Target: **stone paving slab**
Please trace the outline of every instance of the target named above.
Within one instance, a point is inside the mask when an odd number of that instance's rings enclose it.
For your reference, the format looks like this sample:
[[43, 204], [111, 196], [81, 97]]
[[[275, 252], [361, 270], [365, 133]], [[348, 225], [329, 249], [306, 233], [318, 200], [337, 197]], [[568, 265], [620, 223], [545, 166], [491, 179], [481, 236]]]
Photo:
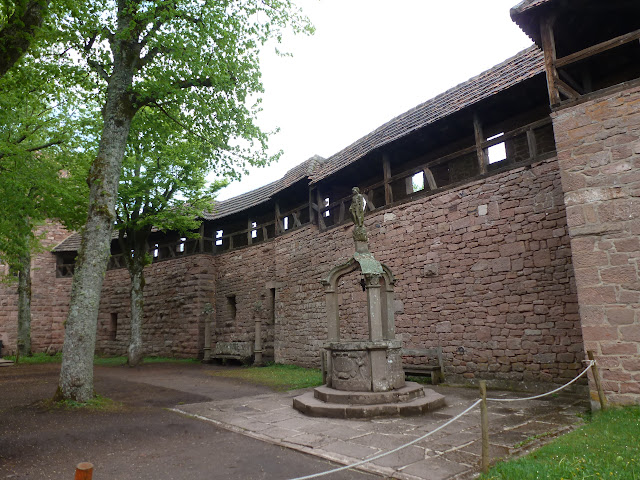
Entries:
[[[469, 407], [478, 397], [475, 389], [435, 386], [431, 388], [446, 397], [446, 406], [436, 411], [413, 417], [380, 418], [368, 420], [324, 419], [306, 416], [292, 408], [293, 398], [303, 392], [274, 393], [229, 400], [183, 405], [173, 410], [212, 422], [222, 427], [248, 436], [327, 459], [343, 465], [351, 464], [390, 450], [414, 440], [435, 429]], [[432, 435], [404, 449], [361, 466], [361, 470], [400, 480], [436, 480], [473, 478], [479, 472], [480, 450], [480, 422], [479, 407], [463, 417]], [[527, 440], [543, 437], [547, 440], [580, 424], [579, 414], [589, 410], [589, 398], [566, 394], [522, 402], [488, 403], [491, 462], [525, 451]], [[495, 398], [523, 398], [525, 394], [491, 391], [489, 396]]]

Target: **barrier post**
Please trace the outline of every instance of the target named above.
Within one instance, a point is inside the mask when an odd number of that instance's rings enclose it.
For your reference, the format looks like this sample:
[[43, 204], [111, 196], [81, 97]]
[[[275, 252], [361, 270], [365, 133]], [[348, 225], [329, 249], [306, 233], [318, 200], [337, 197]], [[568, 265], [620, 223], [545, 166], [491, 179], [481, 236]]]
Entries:
[[484, 474], [489, 470], [489, 444], [488, 421], [486, 386], [486, 382], [481, 379], [479, 383], [481, 399], [481, 422], [482, 440], [481, 469]]
[[606, 398], [604, 394], [600, 380], [599, 370], [597, 364], [594, 359], [594, 355], [592, 351], [587, 351], [588, 359], [594, 362], [592, 366], [592, 372], [594, 380], [598, 394], [601, 410], [604, 410], [606, 407]]
[[74, 480], [92, 480], [93, 464], [88, 462], [82, 462], [77, 465]]

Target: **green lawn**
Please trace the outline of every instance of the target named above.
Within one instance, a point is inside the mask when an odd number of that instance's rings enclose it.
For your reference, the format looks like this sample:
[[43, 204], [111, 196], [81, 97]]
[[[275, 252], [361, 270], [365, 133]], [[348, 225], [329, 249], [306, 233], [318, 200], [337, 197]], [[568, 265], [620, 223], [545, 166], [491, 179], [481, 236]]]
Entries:
[[486, 474], [481, 476], [480, 480], [507, 480], [516, 479], [520, 480], [549, 479], [597, 479], [640, 480], [640, 407], [611, 408], [597, 413], [589, 417], [586, 424], [580, 428], [563, 436], [522, 458], [498, 464]]
[[[21, 356], [19, 360], [19, 364], [29, 365], [51, 363], [60, 363], [62, 359], [62, 354], [58, 353], [54, 355], [50, 355], [43, 353], [36, 353], [31, 356]], [[127, 360], [126, 356], [110, 357], [96, 357], [94, 359], [94, 365], [105, 366], [120, 366], [125, 365]], [[144, 364], [161, 363], [201, 363], [196, 359], [182, 359], [162, 357], [145, 357], [143, 361]], [[15, 361], [15, 356], [4, 356], [3, 358], [13, 361]]]
[[212, 371], [208, 374], [215, 376], [219, 376], [229, 378], [235, 378], [267, 386], [277, 391], [283, 391], [318, 386], [322, 384], [322, 372], [318, 369], [309, 369], [293, 365], [273, 364], [263, 367], [242, 367], [233, 369]]

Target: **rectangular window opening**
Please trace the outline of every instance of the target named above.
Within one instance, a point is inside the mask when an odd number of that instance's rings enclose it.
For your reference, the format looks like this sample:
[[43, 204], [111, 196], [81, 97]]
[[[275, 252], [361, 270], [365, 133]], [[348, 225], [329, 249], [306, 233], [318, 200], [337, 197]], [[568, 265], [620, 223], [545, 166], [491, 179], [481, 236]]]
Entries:
[[[330, 205], [330, 200], [328, 197], [324, 199], [324, 206], [327, 207]], [[331, 213], [330, 210], [327, 210], [323, 213], [324, 217], [329, 217]]]
[[156, 244], [154, 246], [153, 256], [154, 258], [158, 258], [159, 254], [159, 246], [160, 245]]
[[289, 228], [289, 218], [288, 216], [283, 218], [283, 228], [284, 230], [288, 230]]
[[257, 222], [252, 222], [251, 225], [254, 230], [251, 231], [251, 238], [253, 239], [257, 238], [257, 230], [255, 229], [257, 226]]
[[223, 230], [220, 230], [216, 231], [216, 236], [215, 245], [219, 246], [223, 244], [223, 240], [222, 238], [223, 234]]
[[[488, 155], [489, 165], [500, 161], [506, 160], [507, 157], [506, 152], [505, 142], [503, 142], [492, 146], [488, 148]], [[498, 134], [488, 138], [487, 141], [493, 140], [500, 137], [504, 135], [504, 131]]]
[[236, 296], [234, 295], [231, 295], [227, 296], [227, 303], [230, 316], [232, 320], [236, 319], [237, 310], [236, 301]]
[[185, 249], [185, 244], [186, 238], [183, 237], [179, 239], [181, 243], [178, 244], [177, 251], [180, 253], [184, 253]]
[[419, 172], [419, 173], [414, 174], [411, 179], [412, 183], [413, 192], [417, 192], [423, 190], [424, 190], [425, 185], [424, 184], [424, 176], [423, 172]]
[[275, 322], [275, 318], [276, 306], [275, 302], [276, 298], [276, 289], [274, 288], [270, 288], [270, 321], [273, 325]]
[[116, 340], [117, 334], [118, 314], [116, 313], [111, 313], [110, 316], [109, 332], [109, 336], [110, 340]]

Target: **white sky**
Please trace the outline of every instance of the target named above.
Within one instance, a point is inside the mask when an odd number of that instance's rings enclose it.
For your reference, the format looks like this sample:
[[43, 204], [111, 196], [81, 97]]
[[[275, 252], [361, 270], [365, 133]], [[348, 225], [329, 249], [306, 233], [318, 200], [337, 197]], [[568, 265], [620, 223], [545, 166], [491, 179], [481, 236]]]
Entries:
[[293, 57], [279, 57], [270, 49], [264, 51], [262, 57], [263, 82], [265, 89], [260, 125], [266, 131], [279, 127], [281, 132], [270, 138], [271, 152], [285, 151], [280, 161], [268, 167], [253, 170], [239, 182], [235, 182], [220, 192], [217, 199], [226, 199], [281, 178], [287, 170], [316, 154], [328, 158], [394, 117], [499, 63], [530, 45], [532, 41], [510, 20], [509, 11], [519, 0], [296, 0], [317, 29], [314, 36], [291, 36], [285, 39], [281, 49], [293, 53]]

